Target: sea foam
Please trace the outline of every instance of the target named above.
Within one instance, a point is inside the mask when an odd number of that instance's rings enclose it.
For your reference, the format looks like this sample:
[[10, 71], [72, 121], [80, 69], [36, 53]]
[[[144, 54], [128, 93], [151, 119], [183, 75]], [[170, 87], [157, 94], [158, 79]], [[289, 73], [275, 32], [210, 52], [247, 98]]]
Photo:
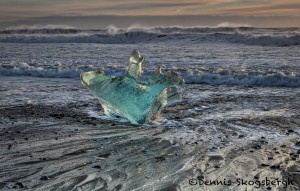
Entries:
[[[220, 69], [216, 70], [203, 68], [205, 69], [197, 71], [193, 71], [189, 69], [182, 69], [175, 71], [183, 76], [187, 84], [192, 84], [231, 85], [250, 85], [259, 86], [282, 87], [300, 87], [300, 75], [297, 73], [286, 73], [278, 71], [248, 71], [238, 70]], [[78, 79], [81, 72], [94, 70], [97, 68], [91, 67], [78, 68], [74, 67], [63, 67], [51, 68], [35, 67], [23, 62], [19, 63], [12, 62], [14, 63], [0, 65], [0, 75], [9, 76], [31, 76], [35, 77], [58, 78], [71, 78]], [[116, 68], [106, 67], [105, 73], [112, 75], [119, 76], [125, 73], [125, 68]], [[146, 78], [153, 71], [144, 71]]]
[[176, 26], [172, 27], [145, 27], [131, 26], [133, 27], [123, 29], [112, 26], [107, 27], [105, 30], [82, 30], [70, 28], [30, 28], [5, 30], [0, 32], [0, 42], [17, 43], [94, 43], [111, 44], [134, 43], [171, 42], [181, 41], [183, 43], [191, 43], [191, 38], [194, 43], [201, 43], [220, 42], [237, 43], [250, 45], [273, 46], [285, 46], [300, 45], [300, 33], [299, 29], [290, 29], [283, 31], [280, 29], [259, 29], [251, 27], [224, 27], [220, 27], [180, 27]]

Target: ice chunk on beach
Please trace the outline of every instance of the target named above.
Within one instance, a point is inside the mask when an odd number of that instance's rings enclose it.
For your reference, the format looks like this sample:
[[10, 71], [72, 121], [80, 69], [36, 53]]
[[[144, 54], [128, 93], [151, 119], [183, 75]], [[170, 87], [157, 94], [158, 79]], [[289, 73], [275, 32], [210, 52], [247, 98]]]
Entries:
[[85, 72], [80, 75], [82, 84], [95, 96], [98, 98], [103, 108], [106, 115], [111, 116], [115, 116], [127, 118], [132, 124], [139, 124], [150, 123], [159, 116], [161, 111], [164, 107], [181, 100], [182, 96], [182, 89], [185, 83], [183, 78], [171, 70], [166, 75], [162, 75], [160, 67], [157, 70], [148, 80], [141, 80], [142, 72], [142, 68], [145, 61], [144, 57], [142, 57], [138, 50], [134, 50], [131, 54], [129, 61], [129, 67], [125, 76], [108, 76], [100, 69], [95, 71]]

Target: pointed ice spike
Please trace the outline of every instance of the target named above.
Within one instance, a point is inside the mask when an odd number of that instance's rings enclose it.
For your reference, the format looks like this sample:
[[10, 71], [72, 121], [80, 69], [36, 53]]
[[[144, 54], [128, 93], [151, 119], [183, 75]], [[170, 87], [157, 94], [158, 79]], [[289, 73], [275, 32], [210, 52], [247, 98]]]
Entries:
[[156, 70], [157, 75], [158, 74], [162, 74], [161, 67], [162, 66], [158, 66]]
[[137, 49], [136, 49], [132, 51], [129, 61], [129, 66], [127, 75], [136, 79], [140, 79], [142, 74], [142, 66], [144, 63], [144, 57], [142, 57]]

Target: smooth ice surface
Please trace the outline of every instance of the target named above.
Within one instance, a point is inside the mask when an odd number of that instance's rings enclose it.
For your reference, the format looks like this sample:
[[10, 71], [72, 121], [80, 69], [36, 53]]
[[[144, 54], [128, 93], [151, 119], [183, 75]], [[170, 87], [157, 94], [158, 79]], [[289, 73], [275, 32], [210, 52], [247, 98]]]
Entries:
[[157, 70], [151, 77], [150, 79], [145, 81], [141, 79], [142, 71], [142, 66], [146, 60], [140, 54], [138, 50], [134, 50], [131, 54], [129, 61], [129, 67], [126, 76], [107, 76], [102, 70], [98, 70], [89, 72], [85, 72], [81, 74], [81, 82], [86, 87], [98, 98], [104, 110], [106, 115], [113, 116], [118, 116], [126, 118], [133, 124], [138, 124], [149, 123], [158, 117], [162, 108], [181, 99], [181, 90], [185, 80], [174, 72], [169, 72], [165, 75], [161, 74], [160, 66]]

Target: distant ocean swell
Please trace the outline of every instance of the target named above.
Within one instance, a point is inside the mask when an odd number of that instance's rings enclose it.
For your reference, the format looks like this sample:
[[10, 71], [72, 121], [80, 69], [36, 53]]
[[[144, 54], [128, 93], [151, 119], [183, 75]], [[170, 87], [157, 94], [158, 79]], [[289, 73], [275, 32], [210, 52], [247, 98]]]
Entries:
[[[237, 71], [221, 70], [209, 70], [194, 72], [187, 70], [178, 70], [177, 72], [181, 74], [185, 78], [186, 83], [193, 84], [203, 84], [220, 85], [224, 84], [231, 85], [249, 85], [258, 86], [281, 87], [300, 87], [300, 74], [286, 74], [281, 72], [277, 72], [245, 71], [235, 70]], [[71, 78], [78, 79], [81, 72], [86, 71], [94, 70], [96, 68], [50, 68], [34, 67], [29, 65], [26, 63], [20, 63], [15, 66], [6, 66], [4, 65], [0, 66], [0, 75], [5, 76], [31, 76], [35, 77], [56, 78]], [[113, 68], [108, 68], [105, 72], [109, 75], [114, 75], [118, 76], [124, 74], [125, 68], [121, 69]], [[146, 71], [144, 75], [149, 76], [150, 72]]]
[[249, 27], [231, 28], [203, 28], [199, 27], [187, 28], [174, 27], [166, 28], [158, 27], [156, 28], [150, 28], [142, 29], [138, 28], [128, 29], [121, 29], [109, 28], [106, 30], [88, 31], [84, 31], [76, 29], [46, 29], [24, 30], [8, 30], [0, 32], [0, 42], [19, 43], [99, 43], [108, 44], [131, 43], [164, 42], [175, 42], [179, 40], [186, 40], [186, 42], [199, 43], [223, 42], [247, 44], [248, 45], [277, 46], [283, 46], [300, 45], [300, 33], [299, 29], [296, 29], [284, 31], [280, 29], [257, 29]]

